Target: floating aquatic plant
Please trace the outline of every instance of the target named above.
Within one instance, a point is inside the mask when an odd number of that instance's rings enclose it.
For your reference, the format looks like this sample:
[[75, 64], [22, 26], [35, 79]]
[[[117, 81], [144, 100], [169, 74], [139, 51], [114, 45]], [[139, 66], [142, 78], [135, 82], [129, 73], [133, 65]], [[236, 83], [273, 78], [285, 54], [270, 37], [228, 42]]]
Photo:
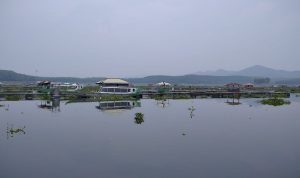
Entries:
[[8, 128], [10, 127], [7, 127], [7, 133], [8, 135], [9, 133], [12, 138], [14, 134], [25, 134], [26, 133], [25, 130], [25, 126], [22, 128], [16, 128], [12, 126], [13, 127]]
[[22, 99], [22, 97], [17, 95], [9, 95], [5, 96], [5, 99], [8, 101], [17, 101]]
[[290, 101], [279, 98], [271, 98], [267, 99], [264, 99], [260, 101], [260, 103], [266, 105], [279, 106], [283, 105], [290, 104]]
[[144, 114], [139, 112], [137, 113], [135, 113], [135, 117], [134, 120], [135, 118], [135, 123], [138, 124], [140, 124], [144, 122], [144, 118], [143, 120]]

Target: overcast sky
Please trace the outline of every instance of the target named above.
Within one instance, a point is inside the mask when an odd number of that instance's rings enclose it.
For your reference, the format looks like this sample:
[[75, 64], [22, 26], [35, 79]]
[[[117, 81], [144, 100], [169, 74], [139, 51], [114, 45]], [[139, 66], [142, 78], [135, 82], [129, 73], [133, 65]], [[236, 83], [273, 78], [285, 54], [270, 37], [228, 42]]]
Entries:
[[27, 74], [43, 76], [73, 76], [80, 77], [95, 76], [118, 77], [139, 76], [159, 74], [178, 75], [217, 69], [238, 70], [253, 65], [263, 65], [277, 69], [300, 70], [300, 0], [294, 0], [25, 0], [0, 0], [0, 69], [6, 69]]

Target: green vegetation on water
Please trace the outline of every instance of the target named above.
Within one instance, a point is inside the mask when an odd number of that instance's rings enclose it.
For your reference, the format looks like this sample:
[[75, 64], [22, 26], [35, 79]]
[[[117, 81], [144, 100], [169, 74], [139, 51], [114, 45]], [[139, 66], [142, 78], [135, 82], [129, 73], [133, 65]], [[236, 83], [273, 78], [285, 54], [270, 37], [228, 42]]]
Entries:
[[79, 91], [84, 93], [97, 92], [99, 90], [99, 86], [91, 85], [87, 85], [89, 86], [85, 86]]
[[5, 99], [9, 101], [18, 101], [24, 98], [20, 97], [22, 96], [12, 95], [8, 95], [4, 97], [6, 98]]
[[75, 95], [72, 95], [68, 96], [63, 96], [59, 99], [64, 100], [72, 100], [70, 101], [75, 100], [76, 100], [79, 98]]
[[276, 89], [275, 92], [281, 92], [296, 93], [300, 93], [300, 88], [298, 87], [288, 87], [286, 88]]
[[139, 112], [137, 113], [135, 113], [135, 117], [134, 120], [135, 118], [135, 123], [138, 124], [140, 124], [144, 122], [144, 118], [143, 120], [144, 114]]
[[7, 133], [10, 133], [11, 135], [19, 133], [25, 134], [25, 129], [24, 131], [25, 127], [25, 126], [22, 128], [18, 128], [10, 127], [12, 128], [7, 128]]
[[2, 93], [3, 92], [9, 93], [16, 92], [21, 92], [32, 93], [32, 91], [37, 90], [37, 87], [34, 85], [23, 85], [25, 84], [15, 85], [12, 84], [10, 85], [1, 86]]
[[272, 97], [281, 98], [286, 98], [290, 96], [286, 93], [277, 93], [263, 94], [252, 93], [250, 94], [246, 94], [241, 97], [246, 98], [268, 98]]
[[173, 95], [173, 98], [171, 99], [191, 99], [193, 98], [189, 95]]
[[191, 99], [193, 98], [189, 95], [154, 95], [153, 94], [152, 99], [159, 100], [174, 99]]
[[267, 99], [264, 99], [260, 101], [260, 103], [266, 105], [279, 106], [287, 104], [290, 104], [290, 101], [279, 98], [271, 98]]
[[24, 130], [20, 128], [10, 128], [9, 131], [11, 133], [15, 133], [24, 132]]
[[50, 95], [44, 94], [45, 95], [40, 95], [38, 98], [41, 100], [50, 100], [51, 99]]

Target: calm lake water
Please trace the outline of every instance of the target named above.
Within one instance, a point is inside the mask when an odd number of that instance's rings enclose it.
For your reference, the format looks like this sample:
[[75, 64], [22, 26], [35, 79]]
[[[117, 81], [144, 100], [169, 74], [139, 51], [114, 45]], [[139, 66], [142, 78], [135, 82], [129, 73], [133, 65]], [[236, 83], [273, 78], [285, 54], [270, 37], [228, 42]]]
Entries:
[[[47, 105], [46, 101], [36, 101], [0, 102], [6, 106], [0, 108], [0, 178], [55, 178], [99, 177], [108, 178], [120, 177], [137, 178], [168, 177], [177, 178], [189, 177], [244, 178], [267, 178], [300, 177], [300, 99], [292, 96], [290, 105], [273, 107], [258, 104], [256, 99], [240, 99], [241, 105], [228, 105], [225, 99], [168, 100], [163, 103], [152, 100], [142, 100], [131, 109], [115, 110], [105, 110], [103, 103], [99, 109], [99, 102], [73, 103], [68, 104], [64, 101], [55, 104], [56, 108], [40, 108], [41, 104]], [[145, 121], [136, 125], [134, 117], [136, 112], [143, 112]], [[24, 128], [25, 133], [21, 132], [14, 134], [6, 133], [9, 127]], [[192, 115], [188, 108], [194, 106], [195, 110]]]

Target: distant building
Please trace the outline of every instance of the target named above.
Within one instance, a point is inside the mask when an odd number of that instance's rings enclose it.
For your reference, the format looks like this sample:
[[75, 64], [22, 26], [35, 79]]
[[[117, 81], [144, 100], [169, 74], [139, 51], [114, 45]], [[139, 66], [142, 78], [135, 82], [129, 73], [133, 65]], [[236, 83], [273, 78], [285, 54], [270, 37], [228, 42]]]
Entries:
[[74, 84], [68, 83], [64, 83], [56, 82], [54, 83], [55, 82], [51, 83], [52, 86], [56, 88], [58, 88], [62, 90], [69, 91], [74, 91], [79, 90], [83, 88], [83, 86], [78, 83], [72, 83]]
[[154, 85], [161, 86], [171, 86], [171, 84], [166, 82], [160, 82]]
[[160, 82], [156, 84], [155, 85], [156, 89], [158, 93], [164, 93], [169, 92], [171, 88], [171, 84], [163, 81], [164, 82]]
[[247, 83], [243, 85], [245, 89], [253, 89], [254, 88], [254, 84], [250, 83]]
[[41, 81], [37, 82], [38, 87], [39, 87], [38, 91], [42, 93], [45, 93], [52, 92], [55, 88], [60, 90], [69, 91], [75, 91], [83, 88], [83, 86], [77, 83], [72, 83], [74, 84], [69, 83], [53, 82], [49, 82], [51, 81], [43, 80], [45, 81]]
[[43, 80], [45, 81], [39, 81], [37, 82], [38, 88], [38, 92], [43, 93], [48, 93], [50, 92], [52, 88], [51, 86], [51, 82], [47, 80]]
[[41, 81], [37, 82], [38, 88], [38, 92], [43, 93], [51, 93], [55, 91], [55, 90], [58, 91], [60, 90], [65, 91], [74, 91], [79, 90], [83, 88], [83, 86], [78, 83], [72, 83], [74, 84], [69, 83], [53, 82], [47, 81], [49, 80], [43, 80], [45, 81]]
[[137, 90], [139, 89], [131, 87], [131, 85], [127, 81], [120, 79], [105, 79], [105, 80], [97, 82], [96, 84], [97, 84], [100, 86], [99, 91], [100, 93], [105, 94], [135, 94], [139, 91]]
[[242, 85], [241, 84], [232, 82], [233, 83], [228, 83], [224, 85], [227, 87], [227, 91], [232, 92], [239, 92]]

